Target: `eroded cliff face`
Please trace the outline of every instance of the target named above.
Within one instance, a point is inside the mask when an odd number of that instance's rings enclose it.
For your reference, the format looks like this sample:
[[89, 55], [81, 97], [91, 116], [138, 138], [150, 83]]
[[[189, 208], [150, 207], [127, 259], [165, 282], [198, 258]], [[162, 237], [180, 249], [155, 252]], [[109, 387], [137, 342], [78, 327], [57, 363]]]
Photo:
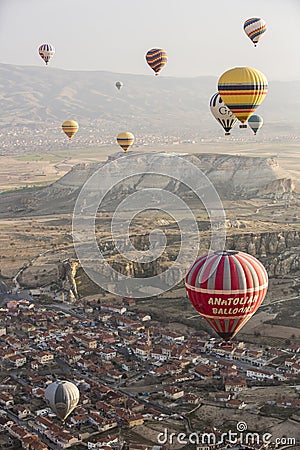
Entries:
[[[279, 276], [291, 276], [295, 272], [300, 270], [300, 231], [283, 231], [277, 232], [231, 234], [227, 239], [226, 248], [247, 252], [258, 258], [265, 266], [270, 277]], [[111, 266], [118, 272], [127, 276], [147, 278], [163, 273], [171, 266], [172, 270], [165, 274], [166, 285], [171, 285], [183, 277], [182, 272], [182, 267], [177, 267], [176, 261], [178, 245], [168, 245], [166, 251], [156, 260], [150, 263], [142, 264], [123, 259], [120, 255], [116, 253], [112, 242], [107, 241], [99, 246]], [[75, 279], [80, 262], [71, 258], [56, 264], [51, 264], [51, 270], [40, 271], [40, 267], [32, 266], [23, 272], [18, 280], [23, 287], [38, 287], [52, 284], [61, 289], [69, 291], [72, 298], [78, 299], [78, 293]], [[147, 235], [140, 235], [132, 239], [132, 243], [140, 250], [146, 250], [149, 245], [149, 239]], [[209, 245], [208, 237], [204, 237], [201, 243], [201, 253], [206, 252]]]
[[[300, 270], [300, 231], [284, 231], [282, 232], [269, 232], [257, 234], [253, 233], [233, 234], [227, 237], [227, 241], [226, 248], [239, 250], [251, 254], [259, 259], [265, 266], [270, 277], [290, 275], [294, 272]], [[151, 276], [161, 273], [172, 265], [177, 255], [175, 247], [170, 246], [162, 257], [150, 264], [144, 264], [132, 263], [127, 260], [126, 265], [120, 258], [116, 259], [112, 256], [110, 259], [112, 264], [115, 269], [123, 274], [136, 277]], [[149, 242], [147, 235], [141, 236], [132, 241], [138, 246], [138, 249], [146, 249]], [[105, 253], [113, 252], [113, 244], [108, 242], [99, 248]], [[181, 269], [175, 267], [174, 272], [170, 271], [170, 277], [176, 279], [177, 273]], [[202, 243], [203, 247], [209, 247], [209, 241], [204, 238]], [[169, 278], [168, 282], [173, 281]]]
[[269, 276], [282, 276], [289, 275], [300, 269], [300, 232], [296, 231], [285, 231], [281, 232], [254, 234], [241, 235], [228, 238], [227, 241], [231, 248], [249, 253], [256, 257], [263, 262], [267, 269]]

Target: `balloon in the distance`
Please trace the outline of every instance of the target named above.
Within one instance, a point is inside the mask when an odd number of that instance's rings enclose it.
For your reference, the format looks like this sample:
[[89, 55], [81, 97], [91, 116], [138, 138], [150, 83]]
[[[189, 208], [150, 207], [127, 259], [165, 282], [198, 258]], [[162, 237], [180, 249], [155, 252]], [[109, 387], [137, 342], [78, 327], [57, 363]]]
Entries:
[[257, 132], [262, 126], [263, 124], [263, 119], [260, 115], [254, 114], [248, 119], [248, 123], [250, 127], [254, 133], [255, 136]]
[[224, 103], [219, 93], [216, 93], [211, 97], [210, 102], [210, 108], [211, 112], [214, 117], [221, 125], [225, 131], [225, 135], [230, 135], [230, 131], [237, 121], [237, 119], [229, 109]]
[[244, 22], [244, 30], [246, 34], [251, 40], [254, 44], [255, 47], [256, 45], [261, 38], [263, 34], [264, 34], [267, 28], [266, 23], [263, 19], [259, 18], [250, 18]]
[[68, 381], [56, 381], [48, 385], [45, 391], [44, 395], [54, 413], [63, 421], [64, 421], [77, 405], [80, 397], [79, 391], [76, 385]]
[[123, 83], [119, 81], [118, 80], [115, 84], [116, 88], [119, 90], [123, 87]]
[[44, 61], [47, 66], [48, 64], [48, 63], [55, 53], [55, 51], [54, 47], [50, 44], [44, 43], [46, 44], [42, 44], [38, 49], [39, 54], [40, 56]]
[[69, 138], [70, 140], [76, 134], [79, 128], [79, 127], [78, 123], [74, 120], [68, 120], [62, 123], [62, 129], [64, 132]]
[[150, 67], [155, 73], [155, 75], [159, 75], [158, 74], [166, 64], [168, 60], [168, 58], [167, 54], [164, 49], [153, 48], [146, 53], [145, 57], [147, 62]]
[[117, 135], [117, 142], [125, 152], [127, 151], [130, 146], [134, 143], [134, 135], [130, 132], [123, 132]]
[[266, 294], [268, 286], [268, 275], [263, 265], [254, 257], [246, 253], [232, 250], [226, 251], [222, 250], [206, 254], [197, 259], [190, 268], [186, 277], [185, 284], [188, 296], [192, 304], [196, 310], [208, 323], [223, 340], [228, 341], [233, 338], [236, 334], [246, 323], [260, 306]]
[[227, 71], [220, 76], [218, 83], [218, 91], [223, 101], [226, 105], [242, 124], [239, 128], [245, 128], [248, 126], [245, 123], [254, 112], [257, 107], [261, 104], [267, 94], [268, 84], [267, 79], [263, 73], [256, 69], [248, 67], [237, 67]]

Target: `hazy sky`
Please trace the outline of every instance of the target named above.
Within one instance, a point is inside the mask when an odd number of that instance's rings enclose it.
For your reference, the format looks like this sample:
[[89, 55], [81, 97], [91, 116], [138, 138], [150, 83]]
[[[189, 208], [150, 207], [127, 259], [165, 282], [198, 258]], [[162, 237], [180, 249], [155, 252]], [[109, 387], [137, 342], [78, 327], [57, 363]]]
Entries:
[[[56, 54], [50, 63], [52, 67], [74, 70], [104, 70], [127, 73], [152, 74], [145, 62], [144, 56], [147, 50], [154, 47], [164, 48], [169, 56], [169, 61], [162, 74], [166, 76], [180, 76], [219, 75], [229, 68], [237, 66], [251, 66], [263, 71], [268, 78], [274, 80], [300, 80], [300, 59], [299, 54], [300, 32], [300, 0], [126, 0], [0, 0], [0, 62], [23, 65], [44, 65], [43, 61], [38, 57], [37, 47], [44, 42], [50, 42], [56, 49]], [[266, 20], [268, 29], [256, 49], [243, 31], [243, 22], [250, 17], [261, 17]]]

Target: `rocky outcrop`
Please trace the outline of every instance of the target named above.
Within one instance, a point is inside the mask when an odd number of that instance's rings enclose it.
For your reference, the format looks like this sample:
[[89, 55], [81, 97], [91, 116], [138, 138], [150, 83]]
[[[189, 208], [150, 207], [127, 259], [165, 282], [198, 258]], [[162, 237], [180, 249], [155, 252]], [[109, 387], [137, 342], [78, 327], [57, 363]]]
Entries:
[[300, 269], [300, 232], [296, 231], [282, 231], [284, 232], [274, 233], [248, 234], [231, 237], [227, 239], [228, 247], [249, 253], [256, 257], [263, 262], [267, 269], [270, 277], [275, 276], [283, 276], [288, 275]]
[[78, 266], [79, 266], [79, 262], [75, 260], [67, 260], [63, 262], [64, 277], [61, 280], [61, 287], [65, 290], [69, 291], [71, 295], [74, 299], [78, 298], [77, 286], [76, 285], [75, 278]]
[[69, 292], [71, 296], [77, 299], [78, 297], [77, 287], [75, 281], [75, 277], [79, 264], [78, 260], [68, 259], [66, 261], [48, 264], [41, 266], [32, 264], [25, 268], [19, 275], [18, 280], [20, 286], [30, 288], [39, 288], [39, 287], [52, 285], [54, 289], [61, 289]]
[[285, 178], [281, 179], [275, 180], [268, 183], [264, 186], [259, 189], [256, 196], [263, 198], [268, 198], [277, 200], [280, 199], [289, 199], [295, 190], [295, 184], [293, 180], [289, 178]]

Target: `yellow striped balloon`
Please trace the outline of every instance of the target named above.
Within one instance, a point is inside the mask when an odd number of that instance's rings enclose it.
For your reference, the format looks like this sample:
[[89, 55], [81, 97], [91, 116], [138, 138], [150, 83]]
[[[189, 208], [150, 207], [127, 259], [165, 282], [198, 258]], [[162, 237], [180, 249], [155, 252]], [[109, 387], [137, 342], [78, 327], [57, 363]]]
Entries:
[[65, 133], [69, 138], [70, 139], [76, 134], [79, 128], [79, 126], [77, 122], [73, 120], [68, 120], [64, 122], [63, 121], [62, 128]]
[[264, 99], [267, 93], [268, 83], [267, 79], [263, 73], [256, 69], [247, 67], [237, 67], [227, 71], [219, 78], [218, 85], [218, 91], [223, 101], [231, 111], [243, 125], [239, 125], [242, 129], [248, 127], [245, 123]]
[[117, 141], [118, 143], [125, 152], [127, 151], [130, 146], [134, 143], [134, 136], [132, 133], [128, 132], [121, 132], [117, 137]]

